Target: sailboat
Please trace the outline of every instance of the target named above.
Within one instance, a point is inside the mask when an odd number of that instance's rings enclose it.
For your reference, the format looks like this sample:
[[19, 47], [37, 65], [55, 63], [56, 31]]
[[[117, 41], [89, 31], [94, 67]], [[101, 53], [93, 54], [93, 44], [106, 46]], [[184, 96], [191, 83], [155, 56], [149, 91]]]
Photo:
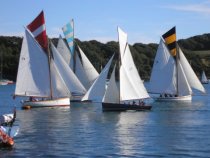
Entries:
[[[99, 75], [97, 71], [89, 60], [85, 54], [79, 46], [75, 44], [74, 37], [74, 22], [72, 18], [71, 22], [66, 24], [62, 29], [66, 39], [69, 47], [68, 51], [64, 50], [66, 51], [61, 52], [64, 48], [63, 49], [65, 43], [62, 42], [62, 38], [59, 38], [59, 40], [57, 48], [58, 48], [62, 55], [64, 57], [68, 56], [68, 60], [67, 62], [70, 66], [78, 78], [87, 90], [89, 89]], [[75, 48], [76, 48], [75, 46], [79, 47], [78, 48], [78, 52]], [[67, 53], [71, 54], [69, 55], [65, 54]]]
[[142, 81], [139, 75], [136, 67], [133, 60], [127, 41], [127, 34], [124, 32], [118, 27], [119, 43], [120, 52], [119, 55], [119, 87], [117, 86], [115, 78], [115, 66], [114, 68], [110, 79], [102, 102], [102, 107], [104, 111], [117, 111], [136, 110], [149, 110], [153, 107], [149, 105], [145, 105], [144, 99], [145, 99], [150, 97], [146, 90]]
[[150, 86], [149, 91], [150, 93], [159, 94], [159, 95], [156, 99], [160, 101], [166, 101], [187, 100], [191, 100], [192, 98], [192, 88], [196, 89], [204, 93], [205, 93], [205, 89], [204, 88], [197, 77], [192, 68], [188, 62], [181, 49], [176, 41], [175, 27], [173, 27], [173, 28], [164, 34], [163, 37], [165, 39], [165, 43], [161, 37], [154, 62], [150, 80]]
[[112, 61], [114, 57], [114, 55], [113, 55], [108, 62], [101, 72], [97, 79], [94, 82], [85, 95], [82, 99], [82, 101], [88, 102], [86, 101], [93, 102], [102, 102], [103, 97], [105, 92], [107, 79], [108, 74]]
[[[20, 57], [17, 77], [15, 93], [15, 96], [21, 96], [30, 97], [30, 100], [23, 102], [23, 108], [51, 106], [66, 105], [70, 105], [70, 93], [68, 92], [64, 83], [56, 68], [56, 65], [52, 59], [49, 63], [47, 54], [43, 50], [36, 41], [31, 33], [26, 28], [25, 32], [25, 36], [23, 40]], [[43, 98], [38, 100], [33, 98]], [[66, 89], [65, 95], [63, 93]], [[64, 99], [60, 97], [63, 95]]]
[[[68, 106], [70, 105], [70, 97], [72, 92], [79, 93], [84, 93], [87, 91], [80, 85], [78, 85], [77, 78], [71, 75], [74, 74], [65, 62], [52, 43], [50, 43], [51, 51], [46, 51], [48, 46], [43, 47], [44, 42], [38, 43], [36, 36], [30, 31], [26, 28], [25, 31], [25, 35], [23, 39], [19, 63], [15, 93], [15, 96], [22, 96], [29, 97], [29, 100], [23, 101], [23, 108], [40, 107]], [[41, 16], [43, 19], [43, 10], [35, 20]], [[43, 33], [42, 31], [38, 36]], [[78, 87], [80, 88], [78, 92]]]
[[9, 113], [11, 114], [6, 114], [0, 115], [0, 147], [12, 147], [14, 144], [14, 137], [18, 134], [19, 130], [19, 127], [13, 125], [15, 121], [16, 117], [16, 107], [13, 114]]
[[203, 84], [208, 84], [209, 82], [204, 71], [202, 71], [201, 82]]

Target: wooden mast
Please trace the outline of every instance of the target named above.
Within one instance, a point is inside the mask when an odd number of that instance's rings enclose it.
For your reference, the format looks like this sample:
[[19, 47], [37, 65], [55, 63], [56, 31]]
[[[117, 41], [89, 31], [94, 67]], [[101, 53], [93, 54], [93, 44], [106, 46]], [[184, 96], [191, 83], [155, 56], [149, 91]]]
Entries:
[[[74, 21], [72, 18], [72, 22], [73, 34], [73, 38], [72, 42], [73, 46], [73, 52], [71, 52], [73, 56], [73, 72], [76, 73], [76, 54], [74, 40]], [[70, 22], [70, 24], [71, 24], [71, 23]]]
[[179, 96], [179, 91], [178, 80], [179, 82], [178, 75], [178, 64], [179, 56], [179, 52], [177, 48], [177, 43], [176, 46], [176, 54], [175, 58], [176, 62], [176, 86], [177, 92], [177, 96]]
[[49, 43], [50, 45], [50, 41], [48, 38], [48, 45], [47, 49], [48, 59], [49, 71], [50, 85], [50, 98], [53, 99], [53, 95], [52, 84], [51, 69], [51, 62], [52, 58]]
[[118, 31], [118, 38], [119, 46], [119, 50], [118, 63], [118, 68], [119, 82], [119, 105], [120, 103], [120, 95], [121, 97], [120, 92], [120, 72], [121, 60], [120, 47], [119, 33]]

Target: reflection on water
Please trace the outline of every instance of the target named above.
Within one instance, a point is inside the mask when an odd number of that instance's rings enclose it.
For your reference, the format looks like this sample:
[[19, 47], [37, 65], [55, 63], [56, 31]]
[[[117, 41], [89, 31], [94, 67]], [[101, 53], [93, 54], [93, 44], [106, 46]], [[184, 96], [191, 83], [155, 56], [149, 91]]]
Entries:
[[192, 102], [152, 102], [153, 108], [150, 112], [137, 112], [133, 111], [123, 112], [103, 112], [99, 103], [72, 103], [70, 108], [40, 108], [28, 110], [20, 110], [20, 105], [19, 100], [12, 101], [9, 95], [15, 87], [4, 88], [7, 94], [3, 94], [0, 112], [10, 112], [15, 103], [18, 107], [16, 124], [20, 125], [20, 132], [15, 140], [16, 144], [12, 150], [0, 149], [0, 157], [58, 157], [62, 156], [69, 157], [209, 157], [210, 153], [210, 142], [208, 138], [210, 127], [210, 99], [209, 95], [203, 96], [193, 96]]

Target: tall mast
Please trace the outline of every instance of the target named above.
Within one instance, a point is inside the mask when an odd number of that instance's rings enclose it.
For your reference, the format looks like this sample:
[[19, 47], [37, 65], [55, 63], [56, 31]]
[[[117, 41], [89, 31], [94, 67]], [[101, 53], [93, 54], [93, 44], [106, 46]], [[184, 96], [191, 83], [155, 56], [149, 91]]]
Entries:
[[117, 26], [118, 35], [118, 39], [119, 49], [118, 62], [118, 67], [119, 65], [118, 69], [119, 83], [119, 105], [120, 103], [120, 97], [121, 96], [120, 92], [121, 94], [120, 89], [120, 73], [121, 59], [120, 46], [120, 40], [118, 28]]
[[72, 23], [71, 21], [73, 32], [73, 40], [72, 41], [73, 47], [72, 51], [73, 50], [72, 54], [73, 56], [73, 70], [74, 74], [76, 71], [76, 54], [74, 53], [76, 53], [75, 49], [74, 38], [74, 21], [72, 18]]
[[179, 91], [178, 80], [179, 82], [178, 77], [178, 66], [179, 54], [178, 56], [179, 52], [178, 50], [177, 52], [178, 48], [177, 50], [177, 44], [176, 46], [176, 51], [177, 51], [176, 54], [175, 58], [176, 64], [176, 84], [177, 96], [179, 95]]
[[49, 44], [50, 42], [48, 38], [48, 46], [47, 51], [48, 59], [49, 71], [50, 85], [50, 97], [52, 100], [53, 96], [52, 83], [51, 70], [51, 62], [52, 58], [50, 50], [49, 46], [50, 48]]

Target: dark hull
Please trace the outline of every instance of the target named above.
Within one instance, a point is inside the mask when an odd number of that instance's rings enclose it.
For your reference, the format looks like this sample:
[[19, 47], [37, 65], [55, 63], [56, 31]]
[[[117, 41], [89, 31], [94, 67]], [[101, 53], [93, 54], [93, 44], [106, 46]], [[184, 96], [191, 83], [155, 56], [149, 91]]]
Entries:
[[140, 111], [151, 110], [152, 106], [148, 105], [134, 105], [126, 104], [110, 103], [102, 103], [102, 107], [104, 111], [120, 111], [133, 110]]
[[0, 148], [10, 148], [14, 146], [7, 143], [0, 142]]

